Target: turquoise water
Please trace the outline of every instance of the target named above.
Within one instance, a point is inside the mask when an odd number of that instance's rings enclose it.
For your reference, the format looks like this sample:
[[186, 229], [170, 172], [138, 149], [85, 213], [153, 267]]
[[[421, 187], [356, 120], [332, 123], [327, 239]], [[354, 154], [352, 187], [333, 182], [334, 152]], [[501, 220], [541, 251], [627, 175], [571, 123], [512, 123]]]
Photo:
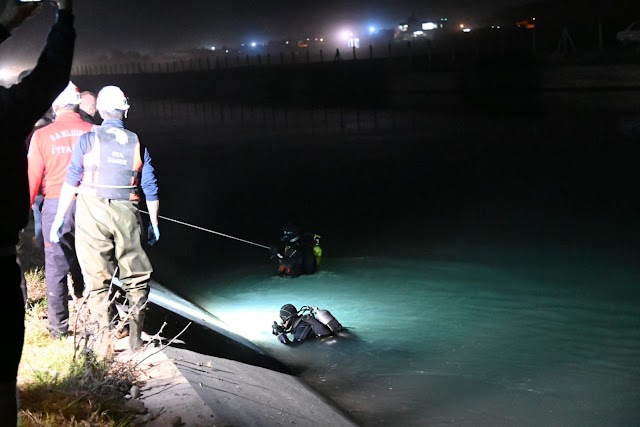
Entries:
[[[269, 265], [212, 275], [195, 284], [186, 292], [194, 301], [226, 322], [231, 330], [241, 334], [293, 368], [310, 384], [348, 410], [362, 425], [633, 425], [637, 420], [640, 338], [638, 301], [619, 297], [612, 288], [609, 296], [591, 291], [585, 285], [596, 288], [596, 281], [606, 281], [612, 286], [637, 283], [638, 273], [618, 270], [617, 283], [602, 275], [582, 284], [579, 277], [557, 276], [553, 267], [538, 266], [533, 270], [478, 261], [446, 261], [434, 253], [423, 258], [401, 259], [392, 257], [328, 258], [322, 271], [315, 275], [292, 280], [269, 277]], [[269, 328], [281, 304], [314, 305], [329, 309], [348, 330], [345, 335], [290, 347], [278, 343]], [[588, 267], [574, 264], [576, 270]]]
[[[232, 329], [288, 365], [309, 384], [345, 409], [361, 425], [402, 425], [537, 426], [638, 425], [640, 421], [640, 302], [639, 231], [635, 201], [639, 182], [633, 154], [640, 135], [635, 93], [552, 94], [542, 98], [542, 109], [524, 114], [430, 108], [405, 111], [349, 112], [340, 119], [336, 111], [282, 111], [148, 100], [132, 106], [130, 125], [152, 149], [161, 187], [161, 215], [184, 223], [162, 220], [162, 241], [150, 250], [157, 281], [221, 319]], [[293, 218], [321, 236], [325, 255], [319, 273], [290, 280], [274, 276], [275, 264], [263, 246], [277, 241], [282, 225]], [[271, 333], [271, 325], [283, 303], [326, 307], [348, 330], [341, 336], [289, 346], [281, 345]], [[347, 126], [339, 130], [326, 124], [341, 119]]]

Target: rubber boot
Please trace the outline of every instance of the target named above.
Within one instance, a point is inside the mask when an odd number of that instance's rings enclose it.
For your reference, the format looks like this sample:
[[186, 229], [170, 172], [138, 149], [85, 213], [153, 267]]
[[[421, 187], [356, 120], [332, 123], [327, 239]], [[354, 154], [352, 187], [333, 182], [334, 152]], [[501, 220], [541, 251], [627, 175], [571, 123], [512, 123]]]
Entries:
[[98, 355], [106, 359], [112, 357], [112, 347], [110, 329], [110, 319], [108, 303], [108, 292], [100, 292], [102, 293], [89, 295], [87, 302], [90, 312], [91, 334], [94, 341], [94, 352]]
[[129, 344], [130, 348], [134, 351], [139, 349], [143, 347], [144, 342], [141, 338], [141, 334], [142, 334], [145, 315], [144, 311], [139, 312], [130, 314], [129, 321]]

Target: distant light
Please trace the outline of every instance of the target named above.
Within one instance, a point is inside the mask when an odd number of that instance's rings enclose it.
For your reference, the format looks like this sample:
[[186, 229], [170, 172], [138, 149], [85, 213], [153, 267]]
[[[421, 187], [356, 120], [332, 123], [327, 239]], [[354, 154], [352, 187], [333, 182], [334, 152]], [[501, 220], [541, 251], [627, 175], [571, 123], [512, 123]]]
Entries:
[[345, 30], [340, 33], [339, 37], [344, 40], [348, 40], [352, 38], [353, 38], [353, 32], [346, 30]]
[[424, 32], [422, 31], [417, 31], [413, 32], [413, 35], [416, 36], [420, 36], [424, 35]]
[[432, 30], [437, 28], [438, 26], [434, 23], [432, 22], [422, 23], [422, 29], [425, 30]]
[[319, 41], [322, 42], [325, 40], [322, 38], [320, 38]]
[[462, 31], [466, 33], [472, 32], [471, 31], [471, 29], [469, 28], [464, 28]]
[[226, 48], [225, 53], [229, 53], [229, 50], [227, 49]]
[[460, 28], [463, 29], [464, 28], [464, 24], [460, 24]]
[[255, 42], [251, 42], [251, 47], [256, 47], [257, 43]]
[[376, 28], [374, 26], [370, 26], [369, 29], [369, 33], [372, 34], [376, 32]]
[[213, 46], [209, 48], [211, 49], [210, 50], [214, 51], [217, 49], [215, 48], [217, 47]]
[[2, 68], [4, 69], [0, 69], [0, 80], [8, 80], [13, 77], [14, 73], [10, 70], [6, 68]]
[[289, 43], [288, 39], [285, 43], [286, 44], [288, 45]]

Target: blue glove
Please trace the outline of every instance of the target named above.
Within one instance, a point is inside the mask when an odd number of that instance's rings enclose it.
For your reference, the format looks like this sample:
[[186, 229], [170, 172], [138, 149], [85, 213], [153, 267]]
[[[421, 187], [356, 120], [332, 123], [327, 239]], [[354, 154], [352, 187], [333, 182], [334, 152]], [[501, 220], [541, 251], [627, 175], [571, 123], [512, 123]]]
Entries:
[[59, 218], [56, 216], [53, 221], [51, 229], [49, 238], [50, 242], [55, 243], [59, 243], [60, 239], [59, 232], [61, 229], [64, 223], [64, 217]]
[[151, 223], [150, 222], [148, 229], [148, 244], [151, 246], [155, 245], [158, 241], [160, 237], [159, 225], [155, 225]]

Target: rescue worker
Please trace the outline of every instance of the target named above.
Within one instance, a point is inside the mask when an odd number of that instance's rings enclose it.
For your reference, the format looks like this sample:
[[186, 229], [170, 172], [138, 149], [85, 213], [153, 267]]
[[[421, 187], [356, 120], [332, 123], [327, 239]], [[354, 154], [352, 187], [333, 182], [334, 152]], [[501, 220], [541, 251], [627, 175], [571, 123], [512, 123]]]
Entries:
[[39, 190], [45, 198], [42, 207], [42, 227], [44, 239], [45, 267], [45, 279], [47, 291], [48, 315], [48, 327], [50, 335], [55, 338], [68, 335], [69, 317], [69, 290], [67, 276], [70, 272], [73, 283], [73, 291], [76, 297], [82, 297], [84, 283], [75, 252], [75, 201], [71, 204], [58, 242], [54, 243], [49, 240], [50, 230], [57, 211], [60, 193], [71, 157], [72, 150], [82, 134], [91, 130], [92, 124], [82, 120], [78, 112], [80, 101], [80, 93], [76, 85], [69, 81], [67, 88], [51, 103], [55, 118], [53, 123], [35, 131], [32, 136], [28, 154], [28, 171], [30, 195], [32, 207]]
[[320, 240], [320, 236], [316, 234], [303, 232], [299, 226], [293, 223], [289, 223], [283, 228], [283, 232], [279, 245], [270, 247], [272, 255], [278, 259], [278, 275], [285, 277], [297, 277], [303, 274], [313, 274], [316, 272], [320, 262], [322, 250], [319, 244]]
[[117, 277], [128, 302], [129, 345], [132, 350], [140, 349], [143, 343], [141, 339], [152, 270], [152, 265], [142, 245], [142, 222], [139, 210], [139, 204], [143, 192], [150, 219], [148, 235], [150, 244], [154, 244], [160, 237], [158, 222], [159, 199], [157, 182], [148, 149], [140, 142], [138, 135], [123, 126], [130, 107], [128, 100], [120, 88], [113, 86], [106, 86], [99, 91], [97, 98], [97, 109], [104, 123], [81, 137], [74, 149], [51, 232], [51, 241], [58, 241], [58, 232], [64, 222], [65, 215], [77, 191], [76, 214], [76, 249], [88, 291], [85, 291], [97, 352], [105, 357], [111, 356], [111, 340], [109, 330], [109, 291], [117, 266]]
[[[24, 326], [25, 304], [21, 288], [22, 274], [16, 256], [16, 246], [19, 241], [19, 232], [27, 226], [29, 215], [29, 196], [27, 172], [26, 140], [37, 120], [42, 117], [58, 94], [64, 89], [70, 78], [76, 34], [71, 0], [56, 0], [57, 14], [39, 58], [31, 73], [20, 82], [8, 88], [0, 86], [0, 132], [2, 139], [3, 164], [0, 175], [6, 184], [0, 195], [0, 204], [3, 210], [3, 218], [0, 222], [0, 269], [3, 279], [3, 360], [0, 366], [0, 426], [15, 427], [18, 421], [17, 374], [24, 342]], [[12, 0], [6, 0], [0, 14], [0, 43], [8, 39], [13, 31], [41, 7], [41, 3], [23, 3]]]
[[336, 334], [340, 332], [344, 329], [338, 320], [327, 310], [316, 307], [304, 306], [298, 311], [293, 304], [285, 304], [280, 309], [279, 316], [281, 320], [281, 325], [274, 321], [272, 325], [272, 332], [282, 344], [289, 344], [293, 342], [301, 342], [314, 337], [321, 338]]

